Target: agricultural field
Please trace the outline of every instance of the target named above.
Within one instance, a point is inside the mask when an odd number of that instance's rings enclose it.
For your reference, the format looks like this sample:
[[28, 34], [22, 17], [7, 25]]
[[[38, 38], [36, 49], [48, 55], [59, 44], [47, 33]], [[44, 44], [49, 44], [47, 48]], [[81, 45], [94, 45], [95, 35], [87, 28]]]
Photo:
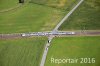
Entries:
[[6, 9], [14, 7], [18, 5], [18, 0], [0, 0], [0, 11]]
[[56, 8], [64, 9], [68, 10], [66, 9], [79, 1], [80, 0], [31, 0], [30, 3], [40, 4], [41, 5], [45, 5]]
[[[26, 1], [22, 4], [18, 2], [20, 0], [0, 0], [0, 66], [39, 66], [43, 55], [43, 58], [44, 61], [44, 55], [46, 55], [46, 52], [49, 53], [47, 55], [45, 66], [100, 66], [100, 62], [99, 64], [100, 59], [99, 55], [100, 55], [99, 51], [100, 49], [100, 44], [99, 39], [100, 41], [100, 36], [90, 36], [93, 34], [89, 34], [91, 35], [86, 37], [82, 36], [81, 37], [77, 36], [82, 34], [77, 34], [80, 32], [76, 32], [73, 34], [74, 32], [65, 33], [71, 36], [74, 35], [76, 36], [74, 37], [66, 37], [67, 35], [64, 37], [54, 37], [52, 41], [52, 39], [53, 35], [51, 35], [52, 33], [56, 34], [56, 30], [55, 30], [49, 35], [46, 34], [48, 33], [42, 34], [47, 37], [40, 37], [40, 35], [38, 33], [40, 32], [44, 33], [44, 31], [52, 31], [56, 26], [61, 21], [64, 17], [80, 0], [24, 0]], [[100, 5], [100, 1], [94, 0], [84, 0], [84, 1], [67, 20], [63, 23], [59, 29], [60, 30], [64, 31], [71, 30], [96, 30], [100, 29]], [[51, 57], [58, 58], [95, 58], [95, 63], [86, 63], [80, 64], [79, 62], [75, 64], [65, 63], [66, 64], [63, 63], [59, 64], [51, 63]], [[37, 37], [30, 37], [34, 34], [30, 34], [33, 32], [37, 32], [38, 35]], [[27, 34], [28, 32], [30, 36], [25, 35]], [[95, 34], [100, 32], [92, 32], [95, 33]], [[60, 36], [64, 36], [62, 35], [60, 34]], [[43, 53], [43, 51], [47, 50]], [[47, 51], [48, 49], [50, 50], [48, 51]], [[15, 38], [18, 37], [20, 38]], [[47, 38], [48, 36], [48, 40]], [[46, 47], [45, 45], [46, 43]]]
[[[23, 4], [23, 5], [19, 7], [21, 8], [17, 8], [13, 10], [11, 10], [7, 12], [0, 13], [0, 33], [20, 33], [27, 32], [42, 31], [49, 31], [53, 29], [56, 25], [63, 17], [65, 12], [62, 10], [49, 7], [47, 7], [36, 4], [28, 3], [27, 1], [27, 4]], [[5, 4], [4, 2], [3, 4]]]
[[[9, 0], [11, 1], [5, 0], [0, 0], [0, 11], [5, 10], [9, 9], [7, 10], [9, 11], [5, 12], [0, 12], [0, 34], [13, 33], [19, 33], [30, 32], [45, 31], [49, 31], [53, 29], [61, 20], [65, 15], [66, 14], [68, 13], [71, 8], [73, 8], [73, 6], [78, 2], [75, 0], [64, 0], [60, 2], [60, 0], [55, 1], [53, 0], [48, 0], [47, 2], [42, 0], [31, 0], [33, 1], [26, 0], [24, 4], [22, 4], [22, 5], [17, 2], [19, 1], [17, 0], [13, 0], [15, 1]], [[57, 7], [55, 8], [51, 7], [52, 4], [56, 4], [52, 6]], [[59, 9], [59, 7], [64, 8], [66, 9], [62, 10], [64, 9]], [[43, 5], [39, 5], [42, 4], [39, 2], [44, 2]], [[10, 10], [9, 10], [11, 8], [15, 8], [16, 9]], [[17, 7], [19, 5], [21, 5], [21, 6], [17, 8], [14, 7]], [[46, 6], [46, 2], [48, 5], [48, 6]], [[37, 2], [39, 4], [36, 4]], [[48, 7], [49, 5], [51, 6], [49, 7]], [[35, 1], [36, 3], [34, 3]]]
[[84, 0], [84, 2], [80, 5], [78, 9], [76, 9], [76, 11], [65, 21], [59, 29], [60, 30], [99, 30], [100, 28], [100, 21], [99, 23], [100, 19], [100, 0]]
[[41, 60], [43, 49], [47, 39], [48, 38], [42, 37], [37, 38], [39, 37], [29, 37], [31, 38], [26, 38], [20, 39], [22, 38], [16, 39], [12, 39], [4, 40], [0, 40], [0, 66], [39, 66], [39, 64]]
[[[49, 51], [47, 57], [45, 66], [100, 66], [100, 62], [99, 64], [100, 60], [100, 55], [99, 57], [100, 53], [99, 54], [100, 47], [100, 43], [99, 39], [100, 41], [100, 36], [95, 36], [93, 37], [61, 37], [63, 38], [59, 37], [61, 38], [55, 38], [51, 43], [51, 47], [50, 45]], [[76, 63], [63, 63], [57, 64], [57, 60], [56, 63], [51, 63], [51, 58], [60, 59], [72, 58], [72, 59], [76, 58], [80, 59], [78, 58], [95, 58], [95, 62], [93, 61], [95, 63], [78, 63], [80, 62]]]

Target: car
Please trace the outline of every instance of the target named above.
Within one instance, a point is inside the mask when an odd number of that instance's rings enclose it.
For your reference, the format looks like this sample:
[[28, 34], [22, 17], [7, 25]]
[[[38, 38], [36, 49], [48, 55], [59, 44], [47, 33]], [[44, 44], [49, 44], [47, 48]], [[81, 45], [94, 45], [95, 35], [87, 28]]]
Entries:
[[67, 32], [66, 34], [74, 35], [76, 33], [74, 32]]
[[75, 32], [70, 32], [73, 34], [75, 34]]
[[23, 37], [27, 35], [25, 34], [24, 32], [22, 35]]
[[48, 48], [45, 49], [48, 50]]

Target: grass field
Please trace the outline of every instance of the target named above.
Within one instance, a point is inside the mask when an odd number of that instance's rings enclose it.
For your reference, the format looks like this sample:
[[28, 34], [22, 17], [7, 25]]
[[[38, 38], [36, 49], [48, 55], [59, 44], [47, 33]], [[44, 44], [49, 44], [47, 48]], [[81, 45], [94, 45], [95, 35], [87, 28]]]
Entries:
[[99, 23], [100, 19], [100, 1], [98, 0], [84, 0], [84, 1], [80, 7], [70, 16], [68, 20], [65, 21], [59, 29], [60, 30], [95, 30], [98, 29], [96, 30], [100, 29], [100, 21]]
[[21, 7], [17, 9], [4, 13], [0, 13], [0, 33], [15, 33], [26, 32], [41, 31], [45, 31], [49, 30], [48, 31], [53, 29], [56, 25], [61, 19], [64, 15], [64, 12], [58, 9], [50, 8], [52, 7], [47, 7], [35, 4], [27, 3], [29, 4], [24, 5]]
[[0, 0], [0, 12], [2, 10], [11, 8], [18, 5], [18, 0]]
[[32, 37], [34, 38], [30, 38], [18, 39], [14, 39], [4, 40], [0, 40], [0, 66], [39, 66], [39, 64], [41, 60], [43, 49], [47, 39], [44, 37], [40, 38]]
[[[56, 8], [49, 7], [44, 5], [44, 6], [39, 4], [33, 3], [31, 3], [27, 0], [25, 1], [27, 1], [28, 2], [24, 2], [28, 4], [24, 4], [20, 7], [13, 10], [11, 10], [7, 12], [0, 13], [0, 34], [5, 33], [18, 33], [31, 32], [44, 31], [48, 31], [52, 30], [65, 15], [76, 3], [78, 1], [74, 0], [65, 0], [61, 1], [63, 5], [63, 6], [60, 7], [62, 8], [66, 7], [68, 9], [64, 10]], [[5, 1], [0, 1], [0, 3], [2, 2], [2, 4], [0, 4], [0, 10], [1, 9], [5, 8], [6, 9], [16, 7], [18, 5], [18, 1], [15, 1], [17, 0], [10, 2], [12, 1], [7, 2], [9, 1], [3, 0]], [[59, 7], [56, 5], [60, 5], [60, 0], [55, 1], [53, 0], [49, 0], [49, 1], [45, 3], [50, 4], [51, 7], [52, 4], [56, 4], [55, 7]], [[32, 0], [32, 2], [36, 1], [37, 3], [44, 2], [46, 1], [44, 1]]]
[[[99, 54], [100, 48], [100, 43], [99, 39], [100, 41], [100, 36], [96, 37], [98, 36], [93, 36], [95, 37], [69, 37], [55, 38], [52, 43], [49, 49], [49, 51], [47, 57], [46, 63], [45, 66], [100, 66], [100, 52]], [[73, 64], [69, 63], [64, 63], [66, 64], [63, 63], [59, 64], [51, 63], [51, 58], [61, 59], [70, 58], [74, 59], [75, 58], [95, 58], [95, 61], [97, 62], [93, 63], [85, 63], [87, 64], [84, 63], [82, 64], [78, 62], [79, 63], [71, 63]]]
[[71, 6], [71, 5], [76, 3], [78, 1], [76, 0], [32, 0], [29, 2], [33, 3], [36, 3], [37, 4], [50, 6], [55, 8], [66, 9]]

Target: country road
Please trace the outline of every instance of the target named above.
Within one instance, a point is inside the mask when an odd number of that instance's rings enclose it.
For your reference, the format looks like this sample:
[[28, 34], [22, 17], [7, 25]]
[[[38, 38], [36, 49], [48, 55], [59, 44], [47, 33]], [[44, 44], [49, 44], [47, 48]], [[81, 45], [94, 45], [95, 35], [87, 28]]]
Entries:
[[[57, 25], [53, 30], [52, 33], [57, 33], [55, 32], [59, 30], [58, 29], [62, 24], [65, 20], [67, 20], [70, 15], [76, 10], [79, 5], [80, 7], [80, 4], [85, 0], [80, 0], [78, 4], [65, 16]], [[48, 49], [47, 52], [45, 48], [44, 51], [43, 56], [41, 61], [40, 66], [44, 66], [46, 59], [46, 55], [47, 57]], [[49, 48], [48, 46], [47, 48], [48, 43], [47, 43], [45, 47], [46, 48], [50, 49]], [[53, 37], [52, 38], [50, 41], [52, 41]], [[49, 39], [48, 38], [48, 40], [49, 40]]]
[[54, 29], [53, 31], [57, 31], [58, 29], [62, 24], [63, 22], [64, 24], [65, 20], [67, 20], [70, 15], [77, 9], [84, 0], [80, 0], [78, 4], [65, 16], [58, 24]]
[[[44, 48], [44, 50], [42, 58], [40, 64], [40, 66], [44, 66], [45, 64], [46, 59], [49, 48], [49, 47], [51, 44], [52, 39], [56, 36], [57, 37], [63, 37], [76, 36], [100, 36], [100, 30], [82, 30], [68, 31], [58, 31], [58, 29], [62, 24], [63, 22], [64, 24], [65, 20], [67, 20], [72, 13], [79, 7], [84, 0], [80, 0], [76, 6], [62, 19], [52, 31], [49, 31], [50, 34], [47, 33], [49, 32], [44, 31], [46, 32], [38, 32], [26, 33], [22, 33], [8, 34], [0, 34], [0, 39], [15, 39], [13, 38], [17, 39], [15, 38], [21, 38], [35, 36], [39, 37], [43, 36], [47, 36], [48, 38], [48, 40]], [[63, 34], [63, 35], [58, 33], [60, 33], [61, 32], [66, 33], [70, 33], [74, 32], [76, 34]]]
[[49, 47], [51, 43], [50, 44], [51, 40], [53, 39], [53, 36], [49, 36], [51, 37], [48, 37], [48, 41], [50, 41], [50, 42], [47, 42], [45, 46], [44, 52], [42, 58], [40, 65], [40, 66], [44, 66], [47, 55]]

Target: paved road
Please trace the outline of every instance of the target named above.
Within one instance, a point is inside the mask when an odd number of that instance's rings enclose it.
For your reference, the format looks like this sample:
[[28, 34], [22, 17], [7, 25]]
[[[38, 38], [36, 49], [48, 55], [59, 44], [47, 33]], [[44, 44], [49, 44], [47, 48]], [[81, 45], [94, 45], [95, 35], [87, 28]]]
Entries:
[[[51, 34], [46, 34], [45, 32], [42, 32], [42, 35], [41, 32], [38, 32], [39, 35], [36, 34], [37, 32], [33, 32], [33, 33], [21, 33], [21, 34], [0, 34], [0, 39], [9, 39], [9, 38], [23, 38], [23, 37], [30, 37], [30, 36], [50, 36], [48, 37], [48, 40], [45, 46], [44, 53], [43, 53], [42, 60], [41, 60], [40, 66], [44, 66], [46, 60], [47, 54], [48, 53], [48, 50], [51, 43], [50, 43], [52, 40], [54, 36], [61, 36], [62, 37], [62, 36], [65, 36], [66, 37], [66, 36], [81, 36], [82, 34], [83, 36], [88, 36], [89, 34], [90, 36], [94, 36], [97, 35], [100, 36], [100, 31], [81, 31], [81, 30], [80, 31], [61, 31], [61, 32], [63, 32], [63, 33], [72, 33], [72, 32], [75, 32], [75, 34], [63, 34], [63, 35], [62, 34], [59, 34], [60, 31], [58, 31], [58, 29], [65, 20], [67, 20], [69, 16], [76, 10], [77, 7], [85, 0], [80, 0], [79, 2], [58, 24], [54, 29], [52, 32], [50, 32]], [[27, 34], [27, 36], [25, 36], [25, 34]], [[57, 32], [58, 32], [58, 35], [57, 35]], [[24, 34], [24, 35], [23, 34]], [[52, 34], [52, 35], [51, 35]], [[22, 36], [23, 35], [23, 36]]]
[[[78, 4], [64, 17], [58, 24], [54, 29], [52, 32], [48, 32], [51, 34], [47, 34], [47, 32], [40, 32], [36, 33], [38, 32], [28, 33], [14, 34], [0, 34], [0, 39], [8, 39], [13, 38], [11, 39], [16, 38], [20, 38], [34, 36], [49, 36], [48, 39], [48, 40], [45, 46], [44, 51], [40, 65], [40, 66], [44, 66], [46, 59], [49, 47], [51, 43], [50, 43], [52, 40], [54, 36], [62, 36], [60, 37], [65, 36], [63, 37], [70, 36], [97, 36], [95, 35], [100, 36], [100, 31], [83, 31], [79, 30], [81, 31], [58, 31], [58, 29], [62, 24], [65, 20], [67, 20], [70, 15], [78, 8], [76, 7], [80, 7], [78, 6], [85, 0], [80, 0]], [[0, 11], [0, 12], [4, 12], [9, 10], [4, 10], [6, 11]], [[64, 34], [60, 34], [59, 32], [63, 32]], [[73, 34], [72, 32], [73, 32], [75, 33]], [[11, 10], [11, 9], [10, 8], [10, 10]], [[67, 34], [65, 34], [65, 33], [66, 33]], [[69, 33], [69, 34], [68, 35], [68, 33]]]
[[53, 31], [57, 31], [58, 29], [62, 24], [63, 22], [64, 24], [65, 20], [67, 20], [70, 15], [77, 9], [84, 0], [80, 0], [78, 4], [65, 16], [54, 29]]
[[53, 38], [53, 36], [49, 36], [51, 37], [48, 37], [48, 41], [45, 46], [44, 52], [42, 58], [40, 65], [40, 66], [44, 66], [47, 55], [49, 47], [51, 43], [50, 43]]
[[[53, 33], [57, 33], [55, 32], [59, 30], [58, 29], [64, 21], [68, 19], [68, 18], [77, 8], [84, 0], [80, 0], [78, 4], [65, 16], [58, 24], [54, 29], [52, 32]], [[48, 50], [44, 49], [44, 51], [43, 56], [41, 61], [40, 66], [44, 66], [46, 59], [46, 55], [47, 57]], [[45, 47], [46, 48], [50, 49], [49, 48], [48, 46], [47, 48], [48, 43], [47, 43]], [[54, 38], [52, 36], [52, 39], [50, 41]], [[49, 40], [49, 39], [48, 38], [48, 40]]]

